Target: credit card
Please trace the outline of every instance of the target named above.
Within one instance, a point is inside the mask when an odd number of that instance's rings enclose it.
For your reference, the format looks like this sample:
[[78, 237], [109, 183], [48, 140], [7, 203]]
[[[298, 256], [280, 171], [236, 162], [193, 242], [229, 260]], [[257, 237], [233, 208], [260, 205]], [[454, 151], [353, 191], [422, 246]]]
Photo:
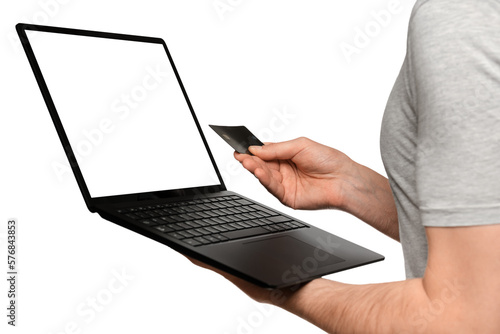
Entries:
[[265, 145], [254, 135], [244, 126], [226, 126], [208, 125], [238, 153], [251, 154], [248, 150], [248, 146], [260, 146]]

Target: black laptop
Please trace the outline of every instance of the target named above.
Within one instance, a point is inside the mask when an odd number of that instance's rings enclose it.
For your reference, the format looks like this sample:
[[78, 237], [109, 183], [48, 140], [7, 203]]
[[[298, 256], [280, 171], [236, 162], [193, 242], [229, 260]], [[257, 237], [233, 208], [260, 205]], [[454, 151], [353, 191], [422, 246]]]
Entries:
[[15, 26], [88, 209], [107, 220], [164, 244], [181, 253], [190, 256], [262, 287], [276, 288], [294, 285], [328, 274], [383, 260], [383, 256], [226, 189], [208, 145], [165, 42], [160, 38], [138, 36], [25, 24]]

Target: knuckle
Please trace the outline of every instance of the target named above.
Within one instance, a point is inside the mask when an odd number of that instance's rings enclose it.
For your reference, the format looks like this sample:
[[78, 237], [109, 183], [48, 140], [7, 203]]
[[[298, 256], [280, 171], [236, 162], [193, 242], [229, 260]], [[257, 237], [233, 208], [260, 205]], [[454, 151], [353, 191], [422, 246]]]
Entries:
[[300, 136], [302, 137], [297, 138], [297, 142], [300, 144], [308, 144], [310, 141], [310, 139], [306, 137]]

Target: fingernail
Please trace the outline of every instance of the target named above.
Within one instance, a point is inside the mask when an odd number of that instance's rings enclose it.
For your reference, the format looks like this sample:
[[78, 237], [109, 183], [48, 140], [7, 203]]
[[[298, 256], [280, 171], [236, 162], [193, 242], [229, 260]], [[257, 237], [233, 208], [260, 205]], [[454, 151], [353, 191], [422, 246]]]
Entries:
[[257, 151], [262, 149], [262, 146], [251, 146], [250, 145], [249, 150], [253, 151]]

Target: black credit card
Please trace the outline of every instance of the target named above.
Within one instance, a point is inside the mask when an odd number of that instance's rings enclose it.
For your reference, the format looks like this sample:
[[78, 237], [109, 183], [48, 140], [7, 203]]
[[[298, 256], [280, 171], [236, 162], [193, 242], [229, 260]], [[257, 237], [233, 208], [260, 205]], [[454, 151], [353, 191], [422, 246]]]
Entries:
[[239, 153], [251, 154], [248, 150], [248, 146], [260, 146], [265, 145], [254, 135], [244, 126], [226, 126], [208, 125], [220, 136], [235, 150]]

